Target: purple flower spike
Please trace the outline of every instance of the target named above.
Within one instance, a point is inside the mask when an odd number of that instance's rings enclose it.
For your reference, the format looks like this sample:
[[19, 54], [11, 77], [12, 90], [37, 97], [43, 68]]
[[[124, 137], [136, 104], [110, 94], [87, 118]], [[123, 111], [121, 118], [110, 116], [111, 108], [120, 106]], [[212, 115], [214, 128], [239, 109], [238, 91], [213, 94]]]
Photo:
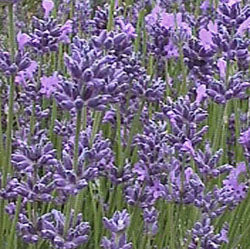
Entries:
[[51, 10], [52, 11], [54, 7], [54, 2], [51, 0], [43, 0], [42, 5], [43, 9], [44, 7], [45, 14], [45, 18], [48, 18], [50, 14]]
[[17, 36], [17, 38], [18, 46], [21, 51], [23, 50], [25, 45], [31, 40], [31, 37], [28, 35], [24, 33], [20, 33], [22, 32], [20, 30]]

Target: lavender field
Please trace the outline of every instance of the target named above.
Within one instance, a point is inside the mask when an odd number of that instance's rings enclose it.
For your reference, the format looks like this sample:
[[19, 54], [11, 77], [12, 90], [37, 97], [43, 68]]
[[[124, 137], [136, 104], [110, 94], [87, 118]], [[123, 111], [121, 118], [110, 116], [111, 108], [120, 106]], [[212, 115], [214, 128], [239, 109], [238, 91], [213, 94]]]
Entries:
[[234, 249], [250, 249], [250, 13], [250, 0], [244, 0], [71, 0], [0, 0], [0, 234], [0, 249]]

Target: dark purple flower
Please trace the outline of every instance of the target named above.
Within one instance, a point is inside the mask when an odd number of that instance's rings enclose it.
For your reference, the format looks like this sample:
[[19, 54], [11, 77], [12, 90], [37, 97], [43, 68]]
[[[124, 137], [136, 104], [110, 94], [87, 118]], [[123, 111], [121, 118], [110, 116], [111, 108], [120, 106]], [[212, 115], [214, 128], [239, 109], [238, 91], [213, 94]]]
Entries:
[[224, 225], [220, 232], [217, 234], [215, 234], [214, 229], [214, 227], [211, 222], [211, 219], [203, 215], [201, 222], [196, 222], [193, 227], [191, 233], [191, 241], [188, 247], [188, 249], [196, 249], [198, 245], [205, 249], [215, 249], [220, 247], [223, 243], [227, 243], [229, 242], [227, 237], [228, 231], [228, 224]]
[[74, 212], [72, 211], [70, 215], [70, 226], [65, 234], [65, 225], [66, 219], [64, 215], [59, 211], [54, 209], [49, 213], [47, 213], [39, 217], [33, 217], [32, 222], [27, 218], [27, 216], [21, 213], [18, 220], [17, 226], [17, 230], [19, 234], [26, 243], [37, 243], [39, 239], [47, 240], [54, 248], [61, 249], [73, 249], [87, 242], [90, 228], [89, 224], [86, 222], [82, 222], [82, 214], [77, 214], [75, 222], [73, 222]]

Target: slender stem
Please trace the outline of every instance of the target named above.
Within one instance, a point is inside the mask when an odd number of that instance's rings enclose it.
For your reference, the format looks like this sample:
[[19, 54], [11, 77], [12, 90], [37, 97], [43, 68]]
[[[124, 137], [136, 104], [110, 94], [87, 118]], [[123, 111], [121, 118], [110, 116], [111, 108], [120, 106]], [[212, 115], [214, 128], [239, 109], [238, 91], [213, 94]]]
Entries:
[[142, 9], [139, 14], [138, 20], [137, 21], [136, 32], [137, 36], [135, 42], [135, 52], [138, 52], [139, 51], [141, 36], [141, 27], [143, 22], [144, 14], [145, 13], [144, 9]]
[[122, 145], [121, 140], [121, 123], [120, 108], [118, 103], [117, 105], [116, 115], [117, 123], [116, 135], [117, 141], [117, 165], [120, 167], [124, 166], [123, 165]]
[[54, 138], [54, 134], [53, 132], [55, 121], [57, 114], [57, 108], [55, 99], [53, 97], [52, 111], [52, 115], [51, 120], [49, 133], [50, 135], [50, 139], [52, 142]]
[[111, 31], [113, 27], [113, 18], [114, 12], [115, 0], [111, 0], [110, 3], [109, 16], [108, 20], [107, 29], [109, 31]]
[[74, 171], [77, 172], [77, 166], [78, 158], [79, 142], [79, 138], [81, 126], [81, 117], [82, 111], [80, 110], [78, 110], [77, 113], [76, 130], [75, 138], [74, 155], [73, 163]]
[[[11, 171], [10, 167], [11, 165], [10, 158], [11, 160], [12, 144], [12, 137], [13, 119], [14, 93], [15, 89], [14, 82], [15, 76], [12, 75], [10, 79], [9, 101], [8, 104], [9, 109], [8, 112], [8, 119], [6, 137], [7, 137], [6, 146], [6, 160], [4, 174], [3, 179], [3, 183], [5, 186], [7, 174]], [[9, 26], [9, 42], [11, 53], [11, 57], [12, 61], [14, 61], [15, 51], [15, 40], [14, 21], [13, 8], [13, 4], [9, 4], [8, 7], [9, 23], [8, 28]]]
[[140, 125], [139, 126], [140, 117], [142, 110], [144, 106], [144, 101], [142, 101], [141, 105], [138, 111], [138, 112], [133, 119], [132, 124], [132, 129], [130, 130], [127, 146], [125, 152], [125, 156], [127, 159], [130, 155], [131, 151], [131, 146], [133, 139], [133, 138], [136, 133], [137, 129]]
[[94, 141], [94, 138], [97, 133], [98, 132], [102, 117], [102, 112], [95, 112], [94, 115], [94, 121], [92, 131], [90, 143], [90, 145], [92, 145]]
[[21, 197], [19, 196], [17, 201], [15, 213], [14, 219], [11, 224], [11, 228], [10, 233], [8, 239], [8, 244], [7, 242], [8, 248], [10, 248], [16, 249], [17, 248], [17, 244], [15, 238], [16, 222], [17, 224], [20, 209], [21, 205]]
[[[79, 139], [81, 127], [81, 116], [82, 110], [78, 110], [77, 112], [76, 129], [75, 137], [74, 152], [73, 166], [74, 172], [77, 172], [78, 162], [78, 157], [79, 143]], [[69, 228], [71, 215], [72, 207], [75, 207], [75, 200], [71, 194], [70, 197], [66, 206], [66, 218], [64, 234], [65, 236], [67, 233]], [[75, 212], [76, 214], [76, 209]], [[74, 215], [76, 215], [75, 213]]]

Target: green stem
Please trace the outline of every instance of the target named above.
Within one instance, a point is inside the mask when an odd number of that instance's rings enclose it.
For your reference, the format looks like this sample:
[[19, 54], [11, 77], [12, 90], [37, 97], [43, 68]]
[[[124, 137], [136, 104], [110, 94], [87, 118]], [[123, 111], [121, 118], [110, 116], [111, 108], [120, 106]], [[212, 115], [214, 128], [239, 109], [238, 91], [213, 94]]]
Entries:
[[[12, 141], [13, 118], [14, 94], [15, 88], [14, 84], [15, 76], [11, 76], [10, 81], [9, 99], [8, 106], [9, 107], [8, 114], [8, 119], [6, 137], [7, 137], [6, 146], [6, 158], [5, 169], [3, 175], [3, 185], [7, 184], [6, 183], [7, 174], [11, 171], [11, 163]], [[13, 4], [9, 4], [8, 7], [9, 23], [8, 28], [9, 26], [9, 42], [11, 53], [11, 57], [12, 61], [14, 61], [15, 51], [15, 40], [14, 21], [13, 8]]]
[[113, 18], [114, 12], [115, 0], [110, 0], [110, 4], [109, 15], [107, 27], [108, 32], [109, 31], [111, 31], [113, 27]]
[[122, 145], [121, 140], [121, 124], [120, 107], [118, 103], [117, 105], [116, 115], [117, 123], [116, 135], [117, 141], [117, 163], [118, 167], [122, 167], [123, 165]]
[[130, 130], [127, 146], [125, 152], [125, 157], [128, 158], [129, 158], [131, 151], [131, 146], [133, 139], [133, 138], [136, 133], [137, 129], [140, 125], [139, 126], [140, 117], [142, 110], [144, 106], [144, 101], [142, 101], [141, 105], [137, 113], [133, 119], [132, 124], [132, 129]]
[[16, 206], [15, 215], [13, 220], [11, 224], [11, 228], [10, 233], [8, 239], [8, 244], [7, 242], [8, 248], [10, 248], [17, 249], [17, 245], [16, 241], [17, 242], [15, 238], [16, 224], [18, 220], [19, 213], [21, 205], [21, 198], [19, 195]]
[[49, 132], [50, 136], [50, 140], [53, 141], [54, 139], [54, 135], [53, 131], [56, 118], [57, 114], [57, 110], [56, 101], [53, 97], [52, 112], [50, 127]]
[[143, 8], [139, 13], [139, 14], [137, 22], [136, 31], [137, 36], [135, 42], [135, 52], [139, 52], [140, 45], [141, 35], [141, 29], [143, 22], [145, 11]]
[[[81, 115], [82, 111], [80, 110], [77, 111], [76, 129], [75, 138], [74, 151], [73, 166], [74, 172], [77, 172], [78, 162], [78, 157], [79, 143], [79, 139], [81, 127]], [[66, 218], [64, 234], [65, 236], [67, 233], [69, 228], [72, 208], [73, 207], [75, 206], [75, 200], [71, 194], [70, 197], [66, 206]], [[73, 212], [76, 213], [76, 212], [77, 211]], [[74, 215], [76, 215], [75, 213]]]
[[94, 140], [95, 136], [97, 133], [99, 129], [102, 117], [102, 112], [98, 112], [100, 111], [94, 113], [94, 121], [92, 131], [90, 145], [92, 145]]
[[79, 110], [77, 112], [76, 130], [75, 138], [74, 155], [73, 163], [74, 171], [77, 172], [78, 160], [79, 141], [79, 137], [81, 128], [81, 116], [82, 112], [83, 111]]

